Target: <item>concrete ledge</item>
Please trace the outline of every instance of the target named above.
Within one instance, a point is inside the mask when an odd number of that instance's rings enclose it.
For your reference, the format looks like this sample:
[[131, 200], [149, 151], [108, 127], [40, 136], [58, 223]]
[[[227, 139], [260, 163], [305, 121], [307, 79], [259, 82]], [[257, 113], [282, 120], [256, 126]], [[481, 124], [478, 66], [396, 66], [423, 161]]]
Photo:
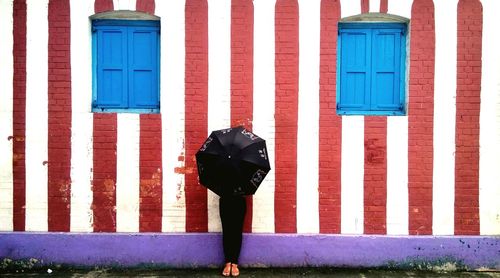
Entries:
[[[245, 234], [240, 263], [245, 266], [262, 267], [295, 267], [316, 266], [368, 268], [392, 268], [407, 269], [412, 268], [427, 269], [462, 270], [489, 269], [500, 270], [500, 236], [383, 236], [279, 234]], [[21, 232], [0, 232], [0, 262], [31, 261], [41, 265], [65, 265], [83, 267], [135, 267], [139, 266], [162, 267], [219, 267], [223, 261], [220, 233], [184, 233], [180, 234], [162, 233], [43, 233]]]

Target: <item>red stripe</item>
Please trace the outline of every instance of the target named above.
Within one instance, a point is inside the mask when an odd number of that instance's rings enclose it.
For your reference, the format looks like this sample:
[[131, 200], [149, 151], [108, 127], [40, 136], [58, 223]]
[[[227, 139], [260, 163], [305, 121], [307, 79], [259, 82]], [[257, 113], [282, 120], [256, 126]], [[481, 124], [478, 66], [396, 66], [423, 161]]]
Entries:
[[97, 232], [112, 232], [116, 231], [116, 192], [117, 136], [117, 115], [114, 113], [95, 113], [93, 124], [93, 181], [92, 185], [93, 197], [94, 231]]
[[[247, 129], [252, 130], [253, 110], [253, 14], [253, 4], [251, 0], [233, 0], [231, 8], [231, 126], [244, 125]], [[246, 198], [247, 202], [247, 211], [244, 224], [244, 232], [252, 232], [252, 216], [253, 198], [250, 196]]]
[[365, 117], [364, 142], [364, 152], [365, 156], [364, 169], [364, 234], [386, 234], [386, 215], [387, 185], [387, 117], [375, 117]]
[[321, 5], [320, 58], [320, 95], [319, 136], [319, 203], [320, 233], [340, 233], [341, 213], [341, 174], [341, 136], [342, 122], [341, 117], [337, 116], [335, 111], [336, 99], [336, 67], [337, 53], [336, 49], [337, 41], [337, 23], [340, 18], [340, 2], [335, 0], [322, 0]]
[[70, 9], [68, 0], [54, 0], [49, 2], [48, 11], [48, 24], [49, 28], [48, 47], [48, 159], [48, 231], [70, 231], [70, 205], [71, 179], [70, 175], [71, 161], [71, 81], [70, 58]]
[[361, 0], [361, 12], [364, 13], [368, 13], [369, 11], [370, 5], [369, 0]]
[[26, 12], [26, 4], [25, 0], [15, 0], [13, 4], [13, 99], [13, 192], [13, 227], [14, 231], [25, 231], [26, 180], [25, 161], [25, 130], [26, 122], [25, 118], [26, 108]]
[[140, 191], [140, 209], [139, 228], [140, 232], [161, 232], [162, 224], [162, 143], [161, 114], [142, 114], [140, 117]]
[[482, 31], [482, 7], [480, 2], [476, 0], [461, 0], [458, 5], [457, 62], [456, 128], [455, 180], [455, 235], [479, 235], [479, 133], [481, 79]]
[[198, 183], [197, 169], [196, 164], [195, 155], [199, 148], [206, 138], [208, 133], [208, 124], [207, 126], [208, 112], [208, 5], [206, 0], [187, 0], [185, 9], [186, 23], [186, 38], [185, 91], [185, 147], [186, 151], [185, 162], [185, 177], [186, 183], [185, 187], [186, 209], [186, 232], [204, 232], [208, 231], [207, 195], [207, 190]]
[[432, 0], [423, 0], [413, 2], [412, 11], [410, 49], [410, 82], [409, 87], [408, 128], [409, 174], [408, 178], [409, 204], [409, 231], [410, 235], [432, 234], [432, 203], [433, 159], [433, 134], [434, 94], [435, 37], [434, 5]]
[[155, 11], [155, 1], [153, 0], [137, 0], [136, 5], [136, 10], [139, 11], [151, 14], [152, 15], [154, 15]]
[[276, 176], [275, 187], [275, 232], [282, 233], [296, 232], [296, 188], [297, 166], [297, 132], [298, 110], [298, 58], [299, 54], [298, 27], [298, 5], [296, 0], [278, 0], [276, 4], [275, 19], [275, 58], [276, 92], [275, 115], [276, 126], [275, 129], [276, 158], [275, 165]]
[[381, 0], [380, 3], [380, 13], [387, 13], [388, 11], [388, 0]]
[[113, 0], [95, 0], [94, 5], [94, 12], [97, 13], [108, 11], [113, 11], [114, 9], [113, 4]]

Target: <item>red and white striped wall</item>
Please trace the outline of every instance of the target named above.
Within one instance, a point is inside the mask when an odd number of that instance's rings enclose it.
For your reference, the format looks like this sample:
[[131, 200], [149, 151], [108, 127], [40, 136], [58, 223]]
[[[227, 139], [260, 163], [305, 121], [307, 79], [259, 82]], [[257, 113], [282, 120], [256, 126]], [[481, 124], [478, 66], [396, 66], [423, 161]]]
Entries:
[[[256, 233], [424, 235], [500, 235], [500, 40], [498, 36], [500, 2], [492, 0], [165, 0], [0, 0], [0, 231], [126, 232], [217, 232], [221, 230], [218, 212], [218, 197], [198, 184], [195, 153], [210, 131], [236, 125], [244, 125], [266, 140], [272, 169], [254, 196], [249, 197], [245, 231]], [[410, 18], [407, 69], [408, 116], [338, 116], [335, 112], [337, 56], [337, 23], [341, 18], [367, 12], [383, 12]], [[109, 10], [137, 10], [161, 17], [161, 114], [91, 113], [92, 86], [91, 15]]]

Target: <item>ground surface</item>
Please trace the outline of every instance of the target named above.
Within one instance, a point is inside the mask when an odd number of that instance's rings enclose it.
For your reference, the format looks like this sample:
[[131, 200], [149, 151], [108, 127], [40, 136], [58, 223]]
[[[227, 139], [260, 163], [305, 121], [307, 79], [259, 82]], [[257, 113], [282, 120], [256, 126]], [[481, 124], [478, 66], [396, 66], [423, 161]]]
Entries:
[[[310, 277], [367, 278], [426, 277], [447, 277], [468, 278], [473, 277], [496, 278], [500, 278], [500, 272], [442, 272], [416, 271], [390, 270], [350, 269], [314, 268], [254, 268], [250, 269], [241, 269], [241, 273], [240, 277]], [[115, 269], [84, 270], [70, 269], [49, 269], [48, 268], [35, 270], [0, 270], [0, 277], [195, 277], [199, 278], [212, 277], [221, 277], [219, 269], [154, 269], [150, 270], [136, 269], [119, 270]]]

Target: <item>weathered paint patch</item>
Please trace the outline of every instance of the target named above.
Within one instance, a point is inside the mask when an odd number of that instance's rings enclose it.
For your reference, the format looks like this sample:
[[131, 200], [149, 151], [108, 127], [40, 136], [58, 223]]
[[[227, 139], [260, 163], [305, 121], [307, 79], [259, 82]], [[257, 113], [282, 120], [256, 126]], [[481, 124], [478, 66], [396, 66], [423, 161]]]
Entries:
[[43, 262], [38, 259], [34, 258], [19, 260], [15, 260], [8, 258], [3, 258], [0, 262], [0, 269], [5, 270], [26, 270], [37, 269], [41, 267], [43, 267]]
[[450, 272], [459, 271], [470, 270], [462, 261], [452, 257], [445, 257], [433, 260], [427, 260], [417, 257], [412, 257], [414, 258], [409, 258], [403, 261], [397, 262], [388, 262], [385, 268], [392, 269], [404, 269], [423, 270], [427, 270], [439, 272]]

